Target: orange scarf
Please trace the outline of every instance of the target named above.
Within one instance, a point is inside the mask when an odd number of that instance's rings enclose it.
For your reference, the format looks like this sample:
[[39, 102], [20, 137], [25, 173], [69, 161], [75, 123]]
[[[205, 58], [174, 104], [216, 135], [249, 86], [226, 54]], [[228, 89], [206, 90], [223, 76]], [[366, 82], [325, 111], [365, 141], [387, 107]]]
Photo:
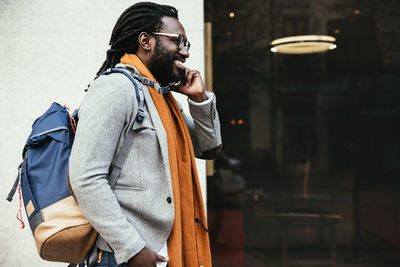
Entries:
[[[168, 267], [211, 267], [211, 256], [208, 233], [202, 227], [195, 219], [199, 219], [205, 225], [207, 225], [200, 185], [197, 172], [192, 144], [189, 132], [180, 110], [171, 92], [161, 96], [157, 91], [150, 87], [148, 87], [153, 101], [163, 124], [167, 135], [169, 162], [172, 182], [175, 210], [175, 216], [172, 229], [168, 241], [168, 255], [170, 259], [168, 263]], [[152, 74], [136, 55], [132, 54], [125, 54], [121, 59], [121, 63], [130, 65], [136, 68], [143, 76], [157, 82]]]

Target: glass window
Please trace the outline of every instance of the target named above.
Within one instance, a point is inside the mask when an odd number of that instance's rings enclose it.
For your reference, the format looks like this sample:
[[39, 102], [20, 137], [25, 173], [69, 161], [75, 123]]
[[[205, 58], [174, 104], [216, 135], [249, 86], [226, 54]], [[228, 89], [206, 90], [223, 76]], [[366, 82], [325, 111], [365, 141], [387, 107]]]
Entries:
[[[400, 151], [400, 37], [399, 24], [400, 2], [389, 0], [316, 1], [312, 0], [218, 0], [205, 0], [205, 22], [212, 23], [212, 75], [214, 92], [217, 96], [224, 144], [223, 153], [214, 161], [214, 175], [208, 177], [208, 215], [214, 267], [231, 266], [290, 266], [294, 265], [313, 266], [400, 266]], [[272, 53], [270, 43], [278, 38], [298, 35], [327, 35], [335, 37], [337, 48], [323, 52], [304, 54], [290, 54]]]

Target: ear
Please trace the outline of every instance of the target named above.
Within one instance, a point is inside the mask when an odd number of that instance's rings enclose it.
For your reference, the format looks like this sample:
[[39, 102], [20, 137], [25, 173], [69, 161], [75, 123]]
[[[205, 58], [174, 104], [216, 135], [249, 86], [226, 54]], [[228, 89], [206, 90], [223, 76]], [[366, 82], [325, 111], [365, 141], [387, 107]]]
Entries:
[[145, 32], [141, 32], [139, 35], [138, 40], [139, 46], [146, 51], [149, 52], [151, 51], [153, 44], [153, 38], [149, 34]]

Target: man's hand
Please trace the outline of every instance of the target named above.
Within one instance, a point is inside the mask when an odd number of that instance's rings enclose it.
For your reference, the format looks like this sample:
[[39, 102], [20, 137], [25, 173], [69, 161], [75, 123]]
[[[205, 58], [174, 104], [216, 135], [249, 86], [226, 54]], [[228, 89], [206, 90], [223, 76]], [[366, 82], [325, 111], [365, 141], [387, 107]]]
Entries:
[[143, 248], [140, 252], [130, 259], [127, 264], [128, 267], [156, 267], [157, 262], [168, 262], [169, 258], [161, 256], [146, 248]]
[[172, 88], [173, 90], [188, 96], [192, 101], [197, 102], [202, 102], [208, 99], [205, 93], [204, 83], [198, 70], [192, 70], [186, 67], [185, 67], [183, 76], [184, 78], [182, 82], [178, 85]]

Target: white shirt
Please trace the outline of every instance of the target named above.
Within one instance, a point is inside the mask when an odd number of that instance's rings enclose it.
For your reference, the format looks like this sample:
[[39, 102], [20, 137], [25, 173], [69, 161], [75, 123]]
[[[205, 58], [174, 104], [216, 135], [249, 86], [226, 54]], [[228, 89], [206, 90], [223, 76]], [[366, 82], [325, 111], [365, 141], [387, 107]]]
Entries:
[[[168, 253], [167, 242], [166, 242], [163, 247], [158, 253], [160, 255], [164, 257], [168, 257]], [[157, 262], [157, 267], [166, 267], [168, 263], [168, 262]]]

